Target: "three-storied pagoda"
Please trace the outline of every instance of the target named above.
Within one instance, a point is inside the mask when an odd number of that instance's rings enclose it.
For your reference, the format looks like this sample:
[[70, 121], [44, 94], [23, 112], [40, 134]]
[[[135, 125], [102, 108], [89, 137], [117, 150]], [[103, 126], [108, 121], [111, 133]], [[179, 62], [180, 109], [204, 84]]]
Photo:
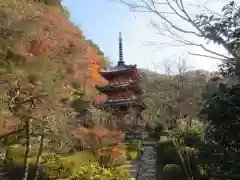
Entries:
[[96, 102], [97, 107], [105, 110], [111, 112], [111, 113], [115, 119], [118, 128], [124, 130], [128, 129], [129, 130], [144, 130], [145, 124], [141, 116], [141, 111], [146, 107], [142, 102], [142, 96], [143, 90], [141, 89], [139, 84], [140, 78], [139, 74], [137, 70], [136, 65], [126, 65], [123, 60], [123, 56], [122, 43], [121, 33], [119, 33], [119, 60], [116, 66], [108, 69], [101, 69], [100, 72], [101, 76], [105, 78], [109, 83], [106, 85], [96, 85], [96, 89], [107, 96], [106, 101], [100, 101]]

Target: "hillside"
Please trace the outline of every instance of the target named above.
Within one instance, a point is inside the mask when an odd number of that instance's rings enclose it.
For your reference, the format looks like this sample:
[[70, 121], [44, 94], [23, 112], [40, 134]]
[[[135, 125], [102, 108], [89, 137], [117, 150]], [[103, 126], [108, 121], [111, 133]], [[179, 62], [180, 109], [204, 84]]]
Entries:
[[[31, 0], [2, 0], [0, 3], [0, 62], [0, 83], [1, 105], [1, 116], [0, 133], [4, 134], [16, 128], [15, 125], [20, 123], [21, 116], [10, 111], [8, 106], [9, 101], [12, 97], [10, 92], [18, 90], [24, 95], [19, 99], [35, 94], [48, 93], [48, 98], [43, 100], [43, 104], [39, 105], [39, 117], [47, 116], [41, 113], [50, 104], [53, 106], [62, 106], [68, 109], [72, 96], [73, 88], [83, 92], [85, 97], [92, 100], [96, 95], [94, 84], [103, 82], [98, 74], [98, 68], [106, 66], [107, 60], [96, 44], [86, 38], [81, 30], [69, 21], [67, 13], [58, 0], [37, 1]], [[62, 110], [55, 108], [55, 113], [64, 115], [65, 114]]]
[[[9, 112], [8, 101], [12, 98], [9, 92], [17, 90], [19, 83], [24, 94], [22, 98], [26, 98], [26, 91], [29, 95], [33, 93], [38, 94], [47, 93], [48, 97], [35, 113], [41, 113], [37, 116], [46, 117], [46, 110], [48, 106], [57, 107], [52, 113], [56, 113], [64, 119], [68, 119], [64, 114], [68, 111], [75, 113], [70, 107], [74, 107], [77, 112], [78, 117], [85, 117], [88, 111], [96, 113], [90, 104], [97, 96], [97, 92], [94, 87], [95, 84], [107, 83], [100, 76], [98, 72], [99, 68], [107, 67], [110, 63], [95, 43], [85, 37], [82, 31], [68, 20], [69, 14], [60, 4], [58, 0], [40, 1], [30, 1], [30, 3], [24, 0], [3, 0], [0, 4], [0, 9], [1, 13], [0, 20], [2, 26], [0, 30], [2, 35], [0, 39], [1, 65], [0, 73], [1, 77], [0, 81], [1, 105], [1, 125], [3, 134], [16, 128], [15, 125], [21, 122], [21, 116], [15, 112]], [[142, 87], [146, 91], [145, 102], [150, 106], [144, 113], [145, 119], [153, 121], [160, 108], [162, 118], [167, 119], [173, 116], [179, 116], [190, 111], [189, 106], [195, 112], [197, 105], [201, 100], [201, 94], [206, 81], [209, 77], [209, 73], [202, 70], [187, 72], [183, 77], [162, 75], [145, 69], [139, 69], [142, 79]], [[98, 113], [94, 118], [99, 118]], [[149, 118], [150, 113], [153, 117]]]
[[169, 76], [150, 71], [146, 69], [139, 69], [142, 80], [142, 87], [145, 91], [145, 95], [144, 100], [148, 107], [143, 113], [144, 118], [148, 121], [152, 122], [155, 121], [159, 121], [168, 122], [169, 120], [191, 118], [197, 118], [199, 106], [202, 101], [202, 96], [205, 91], [206, 84], [211, 77], [211, 73], [207, 71], [201, 70], [191, 71], [187, 71], [183, 76], [175, 75]]

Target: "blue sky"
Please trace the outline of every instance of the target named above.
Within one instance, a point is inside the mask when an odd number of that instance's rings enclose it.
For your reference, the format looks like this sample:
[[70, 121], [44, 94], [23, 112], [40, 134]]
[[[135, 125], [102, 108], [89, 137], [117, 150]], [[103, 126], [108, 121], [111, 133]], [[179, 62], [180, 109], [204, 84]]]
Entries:
[[[123, 38], [123, 46], [124, 60], [130, 64], [136, 64], [140, 67], [163, 72], [164, 68], [163, 61], [170, 61], [174, 63], [178, 57], [184, 57], [188, 63], [189, 69], [198, 69], [215, 70], [217, 61], [190, 56], [185, 52], [190, 49], [182, 48], [176, 48], [165, 46], [151, 48], [143, 45], [148, 41], [167, 42], [169, 41], [164, 37], [157, 36], [155, 31], [149, 26], [148, 21], [151, 17], [145, 14], [142, 14], [130, 12], [126, 6], [113, 2], [110, 0], [63, 0], [63, 4], [70, 10], [71, 14], [70, 20], [76, 25], [78, 25], [83, 31], [86, 38], [91, 39], [98, 45], [105, 55], [109, 57], [111, 61], [116, 63], [118, 59], [118, 34], [121, 30]], [[209, 8], [222, 7], [224, 1], [224, 5], [226, 0], [211, 0], [211, 4], [207, 4]], [[203, 52], [195, 47], [190, 50], [198, 53]], [[223, 50], [218, 47], [212, 46], [213, 49], [221, 51]], [[173, 19], [177, 24], [178, 20]], [[195, 13], [195, 9], [190, 9]], [[200, 40], [194, 39], [192, 41], [198, 41]]]
[[133, 18], [133, 14], [129, 12], [128, 8], [121, 5], [117, 3], [111, 2], [107, 0], [94, 0], [94, 4], [92, 0], [79, 0], [81, 1], [73, 0], [64, 0], [63, 3], [69, 9], [71, 13], [71, 17], [70, 19], [74, 24], [79, 26], [83, 31], [86, 38], [91, 39], [97, 44], [99, 45], [101, 50], [112, 60], [110, 61], [116, 62], [118, 57], [118, 35], [120, 31], [123, 33], [124, 39], [128, 37], [124, 35], [129, 31], [132, 31], [129, 24]]

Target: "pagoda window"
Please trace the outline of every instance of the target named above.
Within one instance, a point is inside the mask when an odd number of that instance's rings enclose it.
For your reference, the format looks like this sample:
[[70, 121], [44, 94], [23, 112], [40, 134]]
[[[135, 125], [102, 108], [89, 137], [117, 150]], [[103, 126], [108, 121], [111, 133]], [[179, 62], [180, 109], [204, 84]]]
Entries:
[[134, 95], [131, 95], [130, 98], [135, 100], [136, 99], [138, 98]]
[[131, 124], [131, 117], [133, 116], [129, 115], [124, 116], [126, 117], [125, 120], [126, 125], [127, 124]]
[[131, 115], [130, 121], [133, 122], [135, 120], [134, 115]]
[[129, 77], [129, 81], [132, 82], [133, 82], [132, 78]]

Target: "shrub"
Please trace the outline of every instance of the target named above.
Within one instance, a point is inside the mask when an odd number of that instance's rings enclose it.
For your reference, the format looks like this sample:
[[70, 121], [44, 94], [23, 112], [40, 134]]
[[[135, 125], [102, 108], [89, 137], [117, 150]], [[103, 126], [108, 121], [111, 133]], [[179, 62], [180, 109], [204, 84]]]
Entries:
[[61, 155], [60, 159], [65, 162], [73, 164], [75, 164], [76, 169], [77, 167], [86, 165], [90, 162], [96, 162], [98, 161], [97, 157], [94, 156], [91, 152], [85, 151], [80, 151], [82, 152], [77, 152], [69, 155], [63, 156]]
[[127, 180], [132, 179], [132, 178], [131, 174], [130, 174], [128, 169], [120, 168], [118, 170], [117, 168], [114, 172], [116, 173], [116, 178], [117, 176], [118, 180]]
[[175, 164], [168, 164], [164, 166], [163, 175], [163, 179], [168, 180], [177, 180], [175, 179], [181, 180], [185, 180], [184, 174], [181, 169], [181, 167]]
[[103, 168], [97, 163], [91, 163], [86, 166], [80, 167], [79, 172], [75, 174], [70, 177], [70, 180], [90, 180], [116, 180], [114, 179], [123, 180], [130, 180], [131, 178], [130, 174], [126, 171], [117, 170], [109, 168], [110, 169]]
[[[8, 147], [6, 154], [5, 161], [5, 163], [10, 164], [19, 164], [23, 163], [25, 154], [25, 147], [18, 145], [20, 146], [12, 146]], [[31, 151], [29, 155], [31, 157], [33, 157], [37, 155], [37, 152], [35, 151]]]
[[[78, 172], [80, 166], [85, 166], [91, 162], [97, 162], [98, 160], [92, 153], [85, 151], [81, 151], [83, 152], [77, 152], [73, 154], [66, 156], [59, 156], [55, 154], [46, 154], [41, 157], [40, 163], [40, 167], [41, 171], [40, 176], [42, 178], [48, 178], [53, 179], [61, 177], [66, 177]], [[11, 147], [9, 152], [8, 153], [6, 158], [6, 162], [13, 168], [13, 172], [11, 173], [11, 177], [15, 177], [15, 172], [19, 172], [19, 174], [23, 174], [23, 162], [25, 150], [23, 147]], [[35, 152], [31, 154], [30, 155], [30, 168], [29, 173], [31, 178], [35, 173], [35, 165], [36, 157]], [[19, 177], [20, 176], [16, 176], [16, 178], [18, 179]]]
[[125, 164], [127, 160], [127, 153], [125, 152], [121, 152], [121, 154], [112, 155], [111, 158], [112, 159], [108, 162], [114, 167], [121, 166]]
[[[118, 131], [112, 131], [107, 129], [107, 128], [100, 126], [92, 128], [89, 129], [81, 127], [74, 132], [75, 137], [81, 139], [83, 142], [95, 156], [99, 157], [100, 161], [100, 164], [106, 167], [110, 165], [114, 165], [116, 159], [120, 159], [117, 161], [121, 161], [121, 163], [116, 163], [121, 165], [126, 161], [125, 154], [125, 146], [122, 142], [124, 138], [122, 132]], [[124, 156], [123, 160], [119, 157], [123, 157]]]
[[89, 129], [81, 127], [76, 130], [76, 132], [74, 132], [74, 136], [77, 138], [82, 140], [85, 145], [86, 146], [91, 150], [94, 155], [99, 155], [106, 151], [111, 150], [117, 147], [123, 141], [124, 137], [123, 138], [123, 133], [119, 131], [111, 131], [104, 127], [98, 126], [100, 127], [97, 127]]
[[142, 148], [142, 145], [140, 141], [129, 141], [125, 144], [127, 145], [127, 150], [130, 151], [135, 151], [139, 152]]
[[196, 124], [194, 125], [185, 132], [183, 133], [183, 137], [184, 143], [186, 146], [195, 147], [199, 147], [203, 142], [204, 136], [204, 132], [203, 128], [200, 124]]
[[129, 151], [128, 154], [129, 160], [134, 160], [138, 159], [138, 152], [136, 151]]
[[75, 165], [69, 162], [65, 162], [59, 158], [61, 157], [53, 153], [50, 154], [49, 154], [42, 156], [40, 164], [40, 167], [43, 172], [49, 179], [54, 179], [52, 180], [63, 178], [69, 177], [73, 172], [73, 166]]
[[177, 151], [173, 144], [173, 141], [171, 140], [164, 140], [166, 141], [159, 142], [157, 145], [157, 149], [158, 157], [162, 158], [161, 159], [161, 162], [164, 164], [176, 164], [180, 165], [181, 164], [181, 160]]
[[197, 150], [191, 147], [184, 146], [179, 148], [180, 153], [183, 159], [181, 159], [177, 149], [172, 145], [171, 141], [165, 141], [163, 142], [158, 144], [157, 149], [159, 155], [157, 156], [161, 159], [158, 160], [160, 163], [165, 165], [170, 164], [174, 164], [179, 166], [185, 174], [185, 172], [194, 176], [194, 177], [198, 175], [199, 174], [199, 170], [196, 163], [196, 156]]
[[196, 132], [185, 132], [183, 136], [184, 143], [186, 146], [193, 147], [199, 147], [202, 143], [202, 139], [201, 134], [200, 134]]

